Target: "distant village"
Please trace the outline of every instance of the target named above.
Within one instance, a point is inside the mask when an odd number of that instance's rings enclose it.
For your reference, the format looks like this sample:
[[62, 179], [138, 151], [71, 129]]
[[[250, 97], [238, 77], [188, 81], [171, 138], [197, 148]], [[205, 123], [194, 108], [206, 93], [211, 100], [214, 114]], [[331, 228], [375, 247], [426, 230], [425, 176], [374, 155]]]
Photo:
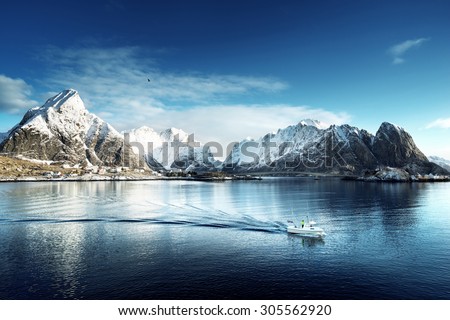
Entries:
[[154, 171], [150, 169], [146, 168], [133, 168], [117, 166], [112, 167], [106, 166], [95, 166], [83, 167], [75, 166], [73, 167], [69, 165], [64, 164], [61, 168], [66, 170], [74, 169], [69, 173], [65, 173], [61, 171], [46, 171], [42, 173], [43, 178], [52, 179], [74, 178], [82, 176], [91, 176], [95, 175], [104, 176], [127, 175], [143, 175], [156, 177], [171, 176], [185, 176], [183, 170], [176, 168], [170, 170], [166, 170]]
[[[49, 180], [76, 180], [74, 181], [83, 180], [142, 180], [165, 179], [182, 179], [203, 181], [230, 180], [261, 180], [262, 178], [257, 176], [240, 174], [241, 175], [230, 175], [220, 171], [210, 172], [206, 172], [186, 171], [179, 168], [163, 169], [156, 171], [146, 168], [134, 168], [115, 166], [116, 167], [100, 166], [92, 166], [81, 168], [76, 166], [72, 167], [68, 165], [63, 165], [62, 167], [65, 172], [59, 171], [46, 171], [42, 173], [42, 178]], [[68, 168], [70, 172], [67, 172]]]

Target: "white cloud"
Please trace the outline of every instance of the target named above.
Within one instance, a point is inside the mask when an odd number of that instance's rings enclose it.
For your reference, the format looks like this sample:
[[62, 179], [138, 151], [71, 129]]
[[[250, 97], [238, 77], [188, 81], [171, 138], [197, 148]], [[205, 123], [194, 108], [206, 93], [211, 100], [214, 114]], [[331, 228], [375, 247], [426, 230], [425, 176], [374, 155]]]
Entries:
[[392, 63], [395, 64], [401, 64], [405, 62], [406, 61], [402, 58], [396, 57], [395, 56]]
[[213, 101], [220, 101], [232, 95], [236, 96], [246, 94], [278, 92], [287, 88], [287, 83], [268, 77], [258, 77], [234, 75], [225, 75], [194, 73], [173, 73], [163, 72], [157, 68], [155, 61], [143, 55], [149, 54], [137, 47], [101, 48], [80, 48], [62, 49], [55, 47], [49, 47], [41, 53], [41, 57], [54, 67], [46, 82], [52, 87], [57, 86], [65, 88], [72, 87], [98, 101], [114, 100], [118, 97], [128, 97], [152, 102], [188, 103], [203, 103]]
[[170, 73], [161, 71], [154, 60], [145, 57], [141, 49], [134, 47], [110, 48], [80, 48], [64, 49], [49, 47], [41, 55], [52, 67], [52, 72], [43, 80], [53, 90], [71, 88], [77, 89], [88, 108], [110, 123], [118, 130], [125, 130], [145, 125], [160, 131], [169, 127], [180, 128], [189, 133], [194, 133], [196, 138], [201, 142], [217, 141], [225, 148], [228, 143], [240, 140], [250, 135], [256, 138], [264, 134], [296, 123], [305, 118], [314, 118], [330, 124], [341, 124], [350, 120], [350, 116], [344, 113], [337, 114], [321, 109], [305, 106], [297, 106], [282, 104], [238, 104], [234, 102], [242, 97], [257, 96], [263, 102], [265, 96], [285, 89], [289, 86], [282, 81], [268, 77], [195, 73]]
[[426, 127], [427, 129], [434, 128], [443, 128], [445, 129], [450, 128], [450, 118], [439, 118], [429, 123]]
[[0, 112], [15, 113], [19, 113], [36, 105], [38, 103], [28, 97], [31, 95], [31, 86], [29, 85], [23, 80], [19, 78], [17, 79], [10, 78], [4, 75], [0, 74]]
[[418, 48], [419, 47], [425, 42], [429, 40], [428, 38], [417, 38], [419, 39], [407, 40], [401, 43], [394, 45], [388, 49], [388, 53], [392, 56], [393, 60], [392, 61], [393, 64], [401, 64], [405, 62], [403, 55], [408, 51], [414, 48]]

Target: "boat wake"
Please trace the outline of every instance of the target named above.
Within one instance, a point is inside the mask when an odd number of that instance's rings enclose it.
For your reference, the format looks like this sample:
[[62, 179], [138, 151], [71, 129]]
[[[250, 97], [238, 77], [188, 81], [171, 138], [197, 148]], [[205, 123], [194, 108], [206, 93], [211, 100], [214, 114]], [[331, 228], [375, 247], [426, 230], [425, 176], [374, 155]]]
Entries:
[[219, 228], [225, 228], [272, 233], [278, 233], [285, 232], [286, 226], [283, 222], [275, 221], [264, 221], [246, 214], [233, 213], [232, 214], [220, 209], [204, 208], [198, 207], [187, 203], [186, 206], [177, 206], [178, 208], [184, 210], [171, 210], [158, 218], [153, 220], [152, 223], [175, 224], [182, 224], [200, 227]]
[[[249, 231], [272, 233], [282, 233], [286, 232], [286, 224], [280, 221], [266, 221], [258, 219], [247, 214], [229, 213], [223, 210], [210, 208], [203, 208], [190, 204], [158, 204], [152, 203], [153, 210], [150, 213], [143, 210], [138, 210], [139, 212], [127, 217], [97, 216], [94, 214], [89, 214], [92, 218], [85, 216], [81, 217], [75, 213], [57, 214], [51, 214], [48, 218], [42, 217], [42, 213], [37, 217], [30, 217], [19, 219], [0, 219], [0, 223], [84, 223], [135, 223], [150, 224], [173, 225], [199, 227], [235, 229]], [[160, 208], [155, 210], [155, 206]]]

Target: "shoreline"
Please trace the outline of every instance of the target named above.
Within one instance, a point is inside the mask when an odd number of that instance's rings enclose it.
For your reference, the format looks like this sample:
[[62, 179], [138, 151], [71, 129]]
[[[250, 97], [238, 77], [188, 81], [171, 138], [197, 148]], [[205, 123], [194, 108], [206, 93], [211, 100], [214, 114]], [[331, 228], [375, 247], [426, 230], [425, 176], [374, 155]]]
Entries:
[[248, 180], [253, 181], [263, 179], [259, 177], [241, 176], [213, 177], [178, 177], [156, 176], [151, 175], [141, 176], [114, 175], [110, 176], [96, 175], [88, 176], [84, 175], [84, 176], [75, 177], [53, 178], [45, 178], [38, 176], [16, 177], [8, 177], [0, 176], [0, 183], [15, 182], [93, 182], [140, 181], [188, 181], [211, 182], [236, 181], [237, 180], [244, 181]]
[[[216, 177], [168, 177], [164, 176], [160, 177], [156, 176], [123, 176], [95, 176], [89, 177], [83, 176], [77, 177], [55, 178], [43, 178], [38, 176], [20, 177], [6, 177], [0, 176], [0, 183], [47, 182], [115, 182], [138, 181], [187, 181], [210, 182], [243, 181], [259, 181], [265, 179], [259, 176], [238, 176]], [[316, 176], [304, 174], [290, 175], [283, 174], [279, 175], [271, 174], [273, 175], [264, 175], [265, 178], [310, 178], [314, 181], [319, 181], [323, 178], [334, 178], [339, 179], [342, 181], [348, 181], [368, 183], [435, 183], [450, 182], [450, 178], [436, 179], [404, 180], [397, 180], [365, 179], [363, 177], [355, 176], [342, 176], [333, 174]]]
[[357, 176], [358, 177], [351, 176], [347, 176], [349, 177], [344, 177], [340, 179], [343, 181], [353, 181], [367, 183], [435, 183], [446, 182], [450, 182], [450, 178], [427, 179], [405, 180], [385, 179], [387, 180], [368, 178]]
[[11, 182], [89, 182], [112, 181], [189, 181], [209, 182], [242, 181], [249, 181], [262, 180], [266, 178], [309, 178], [319, 182], [322, 179], [335, 178], [344, 181], [370, 182], [373, 183], [405, 183], [450, 182], [450, 177], [447, 176], [423, 177], [413, 179], [410, 177], [406, 178], [392, 177], [377, 177], [373, 175], [366, 176], [346, 175], [335, 173], [292, 172], [261, 172], [259, 173], [253, 172], [251, 173], [225, 173], [222, 175], [174, 176], [139, 174], [134, 173], [128, 174], [87, 174], [76, 176], [47, 177], [39, 175], [15, 176], [0, 175], [0, 183]]

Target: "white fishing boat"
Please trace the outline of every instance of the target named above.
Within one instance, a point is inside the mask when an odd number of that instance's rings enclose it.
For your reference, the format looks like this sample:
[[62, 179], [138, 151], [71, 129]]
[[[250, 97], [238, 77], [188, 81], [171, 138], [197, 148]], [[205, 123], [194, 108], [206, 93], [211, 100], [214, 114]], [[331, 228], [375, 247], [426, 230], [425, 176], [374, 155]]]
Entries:
[[306, 224], [302, 219], [300, 226], [297, 226], [292, 220], [288, 220], [287, 232], [293, 234], [297, 234], [302, 236], [315, 237], [324, 237], [326, 234], [322, 228], [315, 226], [316, 222], [307, 220]]

